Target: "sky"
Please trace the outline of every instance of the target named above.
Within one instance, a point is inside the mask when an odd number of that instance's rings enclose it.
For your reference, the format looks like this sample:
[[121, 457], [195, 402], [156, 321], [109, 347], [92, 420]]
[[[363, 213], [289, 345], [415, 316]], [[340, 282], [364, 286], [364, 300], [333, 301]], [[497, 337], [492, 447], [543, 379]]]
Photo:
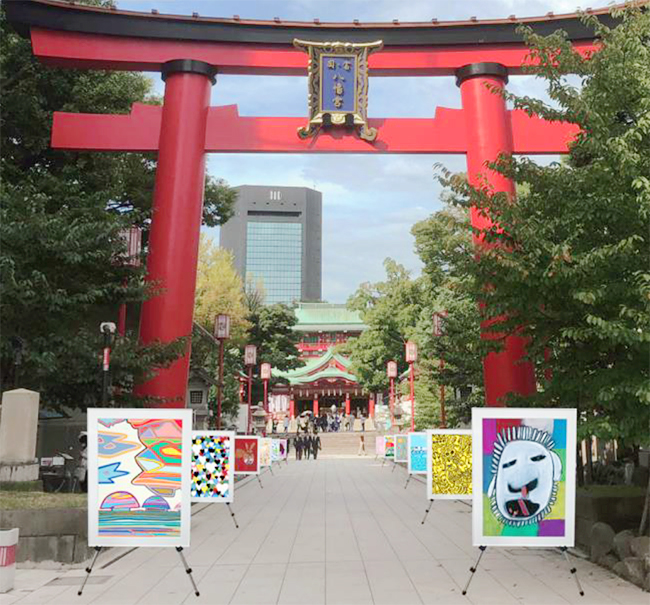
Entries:
[[[412, 225], [440, 209], [440, 187], [434, 179], [433, 165], [439, 162], [452, 171], [465, 171], [464, 156], [392, 155], [209, 154], [206, 168], [211, 176], [225, 179], [231, 186], [244, 185], [307, 186], [323, 193], [323, 300], [343, 304], [362, 282], [383, 280], [383, 260], [388, 256], [401, 263], [415, 275], [419, 275], [421, 264], [414, 251], [414, 240], [410, 233]], [[154, 8], [161, 13], [187, 15], [197, 11], [201, 16], [254, 18], [311, 21], [316, 17], [323, 21], [391, 21], [463, 20], [473, 16], [480, 18], [503, 18], [515, 13], [519, 17], [572, 12], [577, 8], [599, 8], [611, 3], [601, 0], [468, 0], [462, 1], [412, 0], [117, 0], [120, 9], [148, 12]], [[282, 116], [305, 117], [307, 113], [307, 77], [219, 75], [212, 92], [212, 105], [237, 104], [241, 116]], [[436, 107], [460, 108], [460, 94], [452, 77], [420, 78], [370, 78], [368, 117], [433, 117]], [[544, 86], [530, 76], [510, 77], [508, 89], [516, 93], [545, 98]], [[218, 242], [218, 228], [204, 230]], [[164, 84], [157, 78], [154, 86], [161, 95]]]

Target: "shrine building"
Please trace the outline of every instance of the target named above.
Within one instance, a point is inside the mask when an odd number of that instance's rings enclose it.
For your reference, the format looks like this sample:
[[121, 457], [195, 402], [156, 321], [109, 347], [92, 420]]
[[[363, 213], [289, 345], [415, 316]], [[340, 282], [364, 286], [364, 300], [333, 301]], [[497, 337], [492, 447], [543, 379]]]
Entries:
[[298, 347], [301, 359], [306, 362], [304, 366], [287, 372], [273, 371], [274, 377], [280, 381], [273, 387], [268, 410], [273, 413], [289, 413], [291, 418], [309, 410], [318, 416], [335, 406], [337, 411], [347, 414], [356, 413], [374, 416], [375, 394], [366, 393], [350, 370], [350, 359], [336, 351], [336, 347], [346, 342], [349, 338], [359, 336], [367, 327], [362, 321], [358, 312], [347, 309], [345, 305], [324, 303], [298, 303], [295, 309], [297, 323], [293, 328], [302, 335]]

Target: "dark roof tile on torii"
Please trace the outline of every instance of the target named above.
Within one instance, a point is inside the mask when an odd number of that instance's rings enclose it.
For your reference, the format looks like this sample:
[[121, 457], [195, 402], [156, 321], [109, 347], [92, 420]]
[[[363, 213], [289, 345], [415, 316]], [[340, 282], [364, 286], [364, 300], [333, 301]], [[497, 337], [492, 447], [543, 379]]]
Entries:
[[[439, 21], [435, 19], [425, 22], [364, 22], [357, 20], [350, 23], [325, 22], [315, 19], [311, 22], [287, 21], [277, 18], [271, 21], [249, 19], [202, 17], [195, 13], [191, 16], [169, 15], [156, 12], [146, 13], [108, 8], [85, 6], [57, 0], [15, 0], [3, 3], [8, 18], [22, 35], [28, 36], [30, 27], [76, 32], [133, 37], [218, 42], [251, 43], [287, 45], [297, 38], [319, 41], [367, 42], [382, 39], [385, 46], [426, 46], [482, 44], [521, 44], [522, 38], [516, 29], [520, 25], [528, 25], [539, 35], [548, 35], [559, 29], [565, 30], [572, 41], [593, 40], [594, 32], [582, 22], [579, 13], [519, 18], [514, 15], [504, 19], [478, 19], [474, 17], [461, 21]], [[594, 10], [586, 9], [586, 13], [596, 15], [601, 22], [609, 26], [614, 25], [614, 19], [609, 13], [611, 6]]]

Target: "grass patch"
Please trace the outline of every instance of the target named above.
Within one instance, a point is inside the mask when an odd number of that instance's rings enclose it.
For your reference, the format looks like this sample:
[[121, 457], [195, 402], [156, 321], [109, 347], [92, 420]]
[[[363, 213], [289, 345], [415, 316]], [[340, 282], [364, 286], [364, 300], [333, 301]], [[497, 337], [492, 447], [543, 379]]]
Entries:
[[87, 494], [69, 493], [50, 493], [34, 491], [30, 492], [6, 491], [0, 491], [0, 510], [35, 509], [60, 508], [85, 508], [87, 505]]

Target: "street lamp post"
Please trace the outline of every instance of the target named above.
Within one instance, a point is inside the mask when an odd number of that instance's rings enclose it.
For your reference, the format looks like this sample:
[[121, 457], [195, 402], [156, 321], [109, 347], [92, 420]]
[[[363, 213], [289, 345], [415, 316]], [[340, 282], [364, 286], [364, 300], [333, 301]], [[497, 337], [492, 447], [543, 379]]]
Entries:
[[[124, 266], [137, 267], [141, 266], [141, 252], [142, 232], [141, 228], [134, 227], [120, 231], [120, 237], [124, 239], [127, 247], [127, 255], [121, 259]], [[120, 306], [118, 316], [117, 332], [120, 336], [124, 336], [126, 332], [127, 306], [125, 301]], [[124, 279], [123, 285], [126, 289], [129, 280]]]
[[271, 363], [262, 363], [260, 367], [260, 374], [263, 381], [264, 391], [264, 396], [263, 403], [265, 412], [268, 414], [269, 410], [268, 401], [268, 388], [269, 382], [271, 378]]
[[[441, 337], [443, 333], [443, 322], [447, 314], [446, 310], [441, 312], [437, 312], [433, 314], [433, 333], [434, 337]], [[441, 428], [446, 428], [445, 390], [444, 384], [440, 384], [440, 398]], [[444, 368], [444, 357], [441, 352], [440, 361], [440, 372], [441, 375]]]
[[104, 336], [102, 363], [102, 388], [101, 401], [103, 407], [107, 407], [109, 399], [110, 375], [110, 358], [112, 334], [116, 332], [116, 327], [115, 323], [109, 322], [102, 322], [100, 325], [100, 331]]
[[389, 361], [387, 364], [387, 374], [390, 381], [389, 402], [391, 422], [391, 427], [394, 423], [394, 407], [395, 389], [394, 391], [395, 384], [395, 380], [397, 377], [397, 363], [394, 361]]
[[411, 400], [411, 431], [415, 431], [415, 404], [414, 381], [414, 364], [417, 360], [417, 347], [416, 343], [412, 341], [408, 341], [406, 344], [406, 361], [409, 365], [410, 396]]
[[222, 407], [223, 387], [224, 365], [224, 341], [230, 338], [230, 317], [225, 314], [220, 314], [215, 318], [214, 336], [219, 342], [219, 370], [217, 389], [217, 429], [221, 429]]
[[252, 374], [253, 368], [256, 364], [257, 349], [256, 345], [246, 345], [245, 349], [244, 362], [248, 369], [248, 374], [247, 405], [248, 409], [247, 428], [247, 433], [250, 434], [251, 432], [252, 416], [251, 412], [252, 400]]

